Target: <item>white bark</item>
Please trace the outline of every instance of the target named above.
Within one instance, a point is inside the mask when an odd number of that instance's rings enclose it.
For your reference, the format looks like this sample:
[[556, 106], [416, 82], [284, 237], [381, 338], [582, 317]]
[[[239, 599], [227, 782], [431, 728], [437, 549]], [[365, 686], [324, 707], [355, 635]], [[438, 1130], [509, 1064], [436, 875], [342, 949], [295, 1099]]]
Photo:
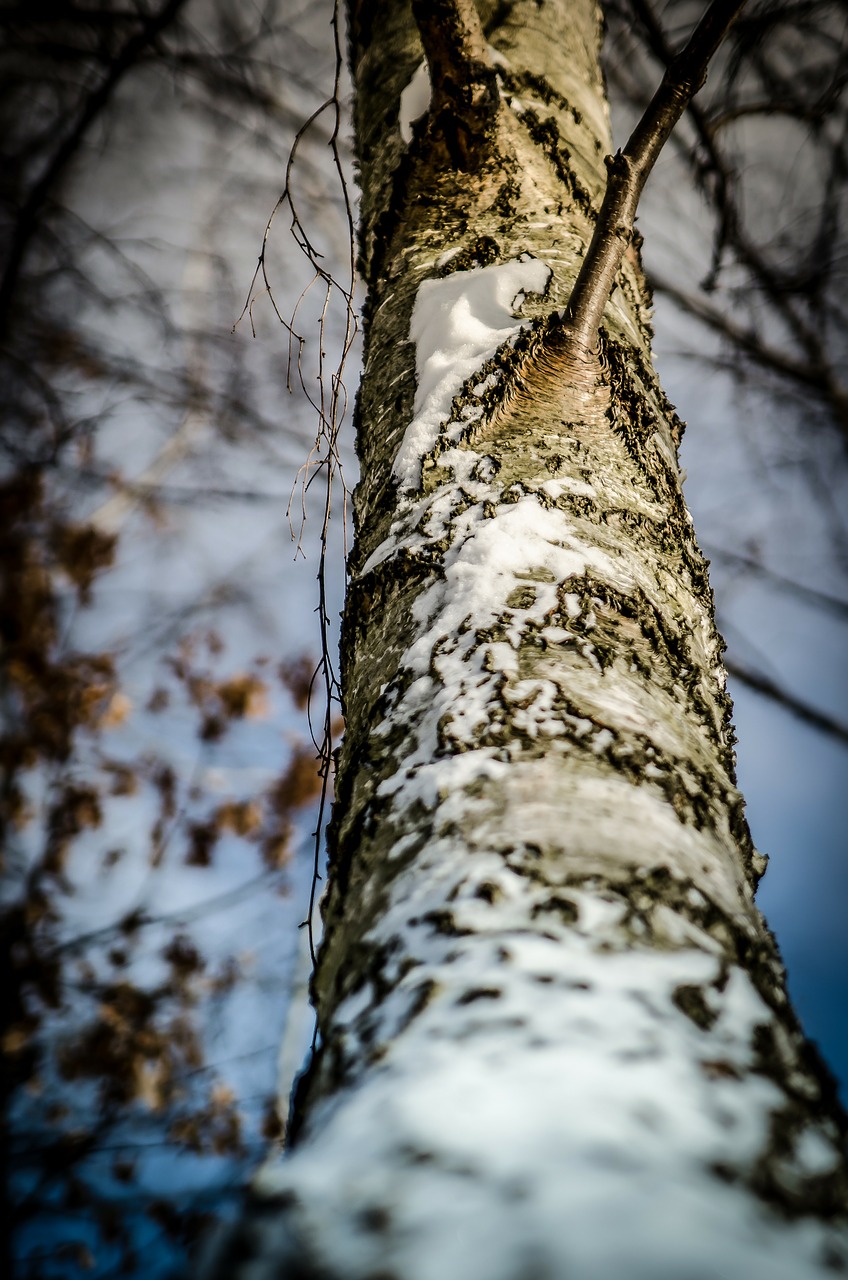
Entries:
[[298, 1143], [290, 1157], [263, 1172], [229, 1257], [239, 1273], [410, 1280], [518, 1280], [527, 1276], [641, 1280], [820, 1276], [846, 1267], [844, 1124], [827, 1075], [802, 1037], [786, 1000], [780, 960], [752, 899], [762, 861], [752, 849], [734, 780], [733, 741], [709, 585], [681, 493], [676, 457], [680, 426], [651, 371], [649, 310], [636, 252], [629, 249], [603, 323], [601, 363], [575, 365], [559, 326], [602, 193], [609, 128], [597, 58], [600, 16], [588, 0], [490, 6], [501, 106], [477, 139], [437, 115], [398, 118], [422, 56], [406, 4], [389, 0], [353, 17], [363, 198], [363, 267], [370, 287], [366, 365], [358, 412], [363, 475], [344, 646], [347, 735], [341, 759], [324, 942], [314, 985], [323, 1045], [297, 1096]]

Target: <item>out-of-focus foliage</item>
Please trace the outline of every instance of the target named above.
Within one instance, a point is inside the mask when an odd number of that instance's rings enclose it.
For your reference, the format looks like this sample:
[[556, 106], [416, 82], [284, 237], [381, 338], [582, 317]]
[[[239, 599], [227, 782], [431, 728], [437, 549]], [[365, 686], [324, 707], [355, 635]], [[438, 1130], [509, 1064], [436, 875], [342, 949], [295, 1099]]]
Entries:
[[[244, 6], [224, 0], [24, 0], [0, 5], [0, 383], [4, 389], [0, 433], [0, 635], [3, 653], [0, 816], [3, 858], [0, 1024], [4, 1070], [2, 1271], [25, 1276], [163, 1274], [282, 1127], [273, 1093], [280, 1000], [268, 1044], [253, 1030], [236, 1049], [220, 1039], [258, 973], [252, 938], [227, 939], [206, 949], [201, 936], [206, 915], [236, 914], [250, 893], [281, 902], [292, 889], [291, 852], [306, 839], [322, 783], [305, 716], [318, 641], [307, 609], [289, 635], [285, 661], [262, 656], [275, 628], [239, 566], [183, 564], [173, 531], [188, 523], [214, 555], [215, 517], [195, 509], [209, 501], [266, 511], [279, 498], [256, 491], [270, 456], [279, 470], [281, 500], [309, 446], [301, 425], [279, 411], [285, 373], [231, 332], [293, 131], [319, 91], [307, 78], [331, 64], [293, 4]], [[263, 1054], [262, 1093], [246, 1096], [226, 1063]], [[305, 909], [302, 895], [277, 916], [291, 932]], [[215, 148], [248, 154], [228, 177]], [[238, 225], [240, 262], [216, 219]], [[249, 462], [228, 470], [234, 452]]]
[[[844, 621], [848, 616], [848, 601], [827, 580], [840, 581], [848, 564], [848, 531], [844, 518], [848, 421], [848, 311], [844, 305], [848, 275], [848, 13], [835, 0], [788, 0], [781, 4], [749, 3], [731, 30], [701, 93], [694, 99], [672, 139], [664, 162], [670, 177], [649, 189], [647, 214], [653, 233], [647, 247], [648, 275], [662, 308], [670, 305], [685, 316], [693, 333], [702, 332], [694, 354], [757, 392], [759, 420], [739, 433], [750, 452], [758, 451], [766, 490], [778, 469], [794, 471], [793, 485], [826, 531], [827, 554], [818, 556], [818, 583], [769, 565], [780, 558], [778, 539], [768, 538], [775, 555], [767, 556], [752, 528], [745, 546], [734, 545], [733, 532], [709, 547], [723, 574], [752, 577]], [[624, 116], [639, 110], [701, 10], [688, 0], [653, 5], [650, 0], [614, 0], [605, 8], [609, 22], [608, 69], [615, 103]], [[848, 743], [846, 718], [793, 693], [780, 680], [731, 655], [727, 665], [734, 677], [830, 737]], [[682, 184], [693, 213], [686, 228], [668, 192]], [[760, 503], [773, 527], [776, 512]]]

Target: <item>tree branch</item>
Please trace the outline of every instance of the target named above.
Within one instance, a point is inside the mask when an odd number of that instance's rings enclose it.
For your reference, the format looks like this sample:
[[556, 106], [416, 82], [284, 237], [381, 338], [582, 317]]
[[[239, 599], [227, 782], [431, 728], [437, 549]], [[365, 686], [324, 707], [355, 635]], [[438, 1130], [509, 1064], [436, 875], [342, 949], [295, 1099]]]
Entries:
[[412, 0], [412, 7], [429, 70], [432, 89], [431, 115], [441, 122], [454, 162], [461, 168], [466, 168], [476, 138], [484, 134], [499, 108], [499, 96], [494, 67], [474, 0]]
[[702, 297], [679, 289], [665, 278], [652, 275], [650, 281], [653, 290], [666, 295], [679, 307], [725, 338], [738, 349], [743, 351], [759, 366], [781, 377], [794, 381], [816, 393], [830, 410], [841, 433], [848, 439], [848, 389], [841, 383], [829, 363], [800, 359], [768, 342], [749, 326], [741, 325]]
[[[731, 118], [732, 113], [708, 116], [693, 99], [687, 109], [707, 161], [706, 167], [692, 150], [684, 148], [696, 184], [716, 210], [718, 225], [711, 267], [702, 288], [708, 293], [715, 287], [724, 248], [730, 246], [741, 263], [746, 266], [775, 309], [790, 329], [812, 363], [822, 364], [824, 350], [820, 326], [800, 314], [792, 299], [802, 286], [797, 272], [767, 261], [762, 252], [744, 232], [734, 190], [736, 176], [732, 165], [728, 166], [717, 141], [723, 118]], [[800, 119], [816, 119], [816, 111], [826, 111], [832, 85], [821, 95], [811, 118], [804, 103], [791, 93], [792, 77], [785, 77], [775, 84], [770, 95], [761, 105], [765, 111], [782, 111]], [[648, 0], [629, 0], [647, 34], [649, 46], [657, 58], [668, 68], [675, 58]], [[770, 83], [765, 67], [760, 65], [760, 74]], [[707, 173], [714, 181], [707, 183]]]
[[479, 66], [491, 67], [492, 63], [480, 20], [473, 0], [413, 0], [412, 8], [430, 71], [434, 102], [443, 97]]
[[600, 322], [625, 250], [631, 239], [637, 205], [646, 181], [661, 150], [688, 104], [705, 82], [708, 64], [744, 5], [745, 0], [714, 0], [682, 51], [668, 66], [661, 83], [623, 150], [606, 159], [609, 175], [607, 188], [591, 242], [580, 271], [566, 312], [566, 322], [572, 344], [582, 355], [595, 351]]
[[797, 718], [843, 743], [848, 745], [848, 725], [796, 698], [766, 676], [752, 671], [725, 657], [725, 666], [728, 673], [732, 678], [774, 701]]
[[710, 561], [717, 559], [730, 566], [742, 569], [788, 593], [792, 594], [805, 603], [829, 612], [841, 619], [848, 620], [848, 601], [831, 594], [806, 585], [773, 570], [752, 556], [710, 543], [702, 543], [703, 547]]

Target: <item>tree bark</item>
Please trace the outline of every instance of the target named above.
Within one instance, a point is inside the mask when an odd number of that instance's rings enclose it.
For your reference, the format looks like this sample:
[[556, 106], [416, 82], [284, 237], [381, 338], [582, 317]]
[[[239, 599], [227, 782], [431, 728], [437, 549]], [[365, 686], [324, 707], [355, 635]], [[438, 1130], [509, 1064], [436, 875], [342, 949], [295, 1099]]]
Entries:
[[[599, 359], [573, 353], [563, 319], [604, 193], [611, 140], [599, 56], [602, 16], [592, 0], [527, 0], [479, 6], [490, 57], [473, 41], [462, 91], [438, 92], [418, 123], [402, 120], [404, 93], [424, 58], [412, 12], [405, 0], [353, 4], [350, 31], [361, 183], [361, 268], [368, 287], [365, 369], [356, 416], [362, 469], [343, 643], [346, 736], [339, 763], [324, 934], [314, 986], [321, 1044], [294, 1098], [292, 1154], [261, 1173], [221, 1274], [421, 1280], [551, 1278], [653, 1280], [822, 1276], [847, 1269], [845, 1123], [829, 1074], [801, 1033], [787, 998], [780, 959], [752, 895], [765, 860], [753, 850], [734, 776], [733, 729], [708, 578], [682, 494], [676, 454], [682, 426], [662, 392], [650, 359], [650, 305], [635, 244], [628, 248], [602, 319]], [[449, 57], [462, 58], [461, 31]]]

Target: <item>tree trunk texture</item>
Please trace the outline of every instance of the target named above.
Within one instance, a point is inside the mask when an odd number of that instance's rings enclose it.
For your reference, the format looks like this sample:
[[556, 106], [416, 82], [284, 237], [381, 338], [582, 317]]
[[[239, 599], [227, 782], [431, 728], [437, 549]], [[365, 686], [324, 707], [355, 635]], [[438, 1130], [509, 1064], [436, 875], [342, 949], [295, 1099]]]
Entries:
[[426, 81], [418, 30], [406, 0], [362, 1], [350, 13], [361, 195], [361, 269], [367, 285], [365, 370], [356, 412], [361, 469], [343, 644], [346, 735], [340, 757], [323, 940], [314, 985], [321, 1044], [294, 1100], [294, 1151], [263, 1171], [220, 1265], [227, 1276], [323, 1276], [346, 1280], [742, 1280], [795, 1280], [847, 1270], [845, 1124], [829, 1075], [802, 1034], [787, 999], [780, 959], [752, 896], [765, 861], [752, 847], [734, 774], [733, 730], [708, 577], [682, 493], [676, 454], [682, 427], [659, 386], [650, 355], [650, 305], [635, 243], [629, 246], [604, 315], [596, 358], [571, 350], [563, 317], [603, 194], [611, 140], [599, 54], [602, 15], [592, 0], [529, 0], [481, 5], [489, 59], [468, 62], [465, 81], [447, 62], [426, 114], [411, 122]]

